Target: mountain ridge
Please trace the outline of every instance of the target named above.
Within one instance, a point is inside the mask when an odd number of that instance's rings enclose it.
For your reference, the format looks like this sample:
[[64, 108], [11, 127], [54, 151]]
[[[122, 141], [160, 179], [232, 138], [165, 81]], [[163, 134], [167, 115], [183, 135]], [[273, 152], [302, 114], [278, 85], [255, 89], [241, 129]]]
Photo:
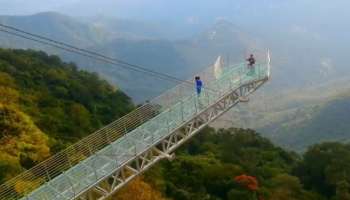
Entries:
[[[142, 31], [149, 30], [146, 23], [143, 28], [138, 29], [132, 24], [128, 27], [127, 23], [122, 24], [119, 28], [120, 21], [116, 20], [107, 21], [101, 20], [88, 20], [76, 19], [59, 14], [53, 13], [43, 13], [38, 15], [30, 16], [28, 20], [23, 16], [18, 19], [6, 20], [0, 18], [0, 21], [8, 21], [10, 24], [26, 30], [26, 31], [44, 35], [71, 44], [109, 56], [147, 67], [151, 69], [172, 75], [182, 79], [186, 79], [210, 65], [215, 61], [218, 56], [224, 54], [233, 60], [238, 59], [242, 60], [244, 56], [237, 56], [242, 54], [249, 39], [242, 39], [245, 33], [238, 31], [238, 28], [231, 23], [226, 22], [221, 25], [214, 25], [203, 32], [195, 35], [191, 38], [180, 40], [172, 40], [154, 37], [149, 37], [152, 32]], [[28, 48], [42, 49], [51, 53], [60, 55], [67, 61], [73, 61], [91, 71], [97, 71], [113, 83], [117, 84], [127, 91], [138, 103], [156, 96], [166, 89], [174, 85], [174, 82], [165, 83], [163, 88], [157, 83], [161, 80], [152, 80], [152, 77], [141, 77], [137, 74], [133, 74], [115, 66], [111, 66], [65, 52], [35, 44], [7, 36], [6, 39], [0, 40], [0, 42], [4, 47], [17, 48]], [[57, 27], [50, 30], [63, 29], [51, 34], [49, 29], [35, 29], [37, 23], [41, 24], [41, 18], [45, 18], [44, 21], [52, 26], [58, 23]], [[207, 37], [208, 31], [212, 31], [218, 29], [222, 38], [214, 41]], [[155, 90], [149, 93], [144, 86], [148, 84], [157, 86], [148, 89]], [[68, 31], [66, 24], [75, 27]], [[76, 35], [80, 36], [80, 40], [75, 40]], [[226, 44], [223, 40], [231, 40]], [[97, 37], [91, 40], [90, 37]], [[87, 32], [82, 35], [81, 32]]]

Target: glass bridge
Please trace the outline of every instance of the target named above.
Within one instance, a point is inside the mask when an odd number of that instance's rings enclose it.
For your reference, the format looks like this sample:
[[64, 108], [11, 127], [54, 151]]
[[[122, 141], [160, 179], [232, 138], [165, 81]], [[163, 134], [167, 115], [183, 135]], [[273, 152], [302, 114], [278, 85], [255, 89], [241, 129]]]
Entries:
[[84, 139], [58, 154], [0, 186], [0, 199], [46, 200], [92, 199], [93, 197], [84, 194], [91, 190], [96, 190], [95, 185], [107, 180], [111, 182], [111, 175], [141, 154], [159, 143], [173, 133], [180, 130], [190, 121], [201, 113], [215, 105], [220, 99], [245, 85], [269, 79], [270, 71], [268, 63], [255, 65], [251, 70], [246, 64], [240, 64], [220, 69], [220, 73], [214, 73], [214, 66], [199, 74], [204, 83], [204, 87], [201, 94], [197, 95], [193, 84], [183, 83], [168, 91], [153, 100]]

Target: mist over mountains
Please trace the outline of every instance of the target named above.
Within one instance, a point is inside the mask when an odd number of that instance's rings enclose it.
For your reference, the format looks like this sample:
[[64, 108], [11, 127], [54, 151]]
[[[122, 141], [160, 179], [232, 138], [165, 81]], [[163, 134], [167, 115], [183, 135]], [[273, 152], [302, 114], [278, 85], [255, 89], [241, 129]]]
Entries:
[[[45, 198], [69, 195], [65, 186], [72, 186], [74, 194], [91, 184], [93, 175], [104, 177], [112, 165], [108, 162], [116, 159], [121, 171], [113, 174], [113, 186], [133, 177], [140, 170], [149, 170], [120, 190], [113, 198], [130, 200], [136, 197], [153, 200], [165, 200], [165, 197], [184, 200], [201, 199], [219, 200], [246, 199], [258, 199], [343, 200], [350, 199], [350, 71], [348, 60], [350, 37], [350, 1], [346, 0], [172, 0], [0, 0], [0, 23], [84, 49], [129, 64], [111, 64], [31, 41], [1, 31], [4, 27], [0, 26], [0, 181], [7, 180], [67, 147], [67, 154], [63, 152], [20, 178], [3, 187], [9, 194], [24, 195], [42, 183], [44, 190], [38, 189], [33, 196], [51, 191]], [[260, 64], [267, 60], [267, 51], [271, 54], [272, 71], [267, 82], [249, 97], [236, 98], [240, 102], [210, 124], [189, 142], [182, 143], [182, 136], [171, 137], [151, 148], [155, 134], [159, 136], [157, 129], [167, 130], [158, 124], [167, 123], [169, 131], [179, 124], [168, 121], [182, 116], [171, 108], [166, 109], [175, 115], [162, 115], [164, 102], [158, 103], [157, 96], [184, 80], [188, 80], [189, 91], [195, 93], [195, 83], [191, 84], [196, 74], [210, 66], [220, 57], [226, 66], [246, 62], [246, 58], [252, 53]], [[184, 124], [175, 131], [194, 131], [213, 115], [221, 113], [221, 105], [211, 105], [218, 108], [208, 114], [200, 113], [189, 126]], [[153, 164], [152, 159], [161, 159], [165, 146], [171, 146], [174, 141], [184, 145], [176, 153], [176, 159], [165, 159], [158, 165], [148, 169]], [[67, 184], [63, 180], [62, 195], [50, 187], [60, 180], [61, 166], [69, 181], [77, 184]], [[127, 117], [113, 123], [75, 146], [70, 144], [123, 116]], [[132, 65], [165, 74], [162, 78], [128, 68]], [[198, 94], [194, 108], [198, 111], [202, 106], [203, 94]], [[164, 101], [177, 99], [178, 90], [172, 90], [174, 95], [161, 96]], [[122, 161], [131, 151], [135, 153], [137, 161]], [[45, 178], [33, 178], [42, 174], [43, 168], [47, 172], [49, 184], [44, 184]], [[100, 185], [99, 190], [110, 184], [109, 178]], [[68, 165], [55, 165], [56, 157]], [[212, 75], [228, 71], [215, 68]], [[146, 148], [150, 151], [138, 154], [139, 147]], [[101, 150], [108, 142], [112, 148], [107, 151]], [[205, 88], [208, 79], [201, 75]], [[127, 114], [140, 107], [139, 112]], [[101, 140], [93, 141], [101, 133]], [[94, 198], [94, 192], [86, 196]], [[72, 178], [80, 179], [87, 177], [76, 182]], [[127, 145], [135, 145], [131, 150]], [[111, 186], [108, 191], [117, 189]], [[94, 152], [98, 153], [88, 158]]]
[[[155, 36], [163, 34], [157, 29], [153, 29], [154, 25], [145, 23], [144, 26], [138, 26], [139, 21], [129, 22], [129, 20], [117, 20], [103, 18], [85, 19], [69, 17], [61, 14], [49, 12], [28, 16], [6, 16], [0, 17], [0, 23], [8, 24], [38, 34], [91, 50], [96, 51], [108, 56], [124, 60], [131, 63], [143, 66], [156, 71], [173, 75], [182, 79], [186, 79], [206, 67], [212, 64], [219, 55], [225, 55], [230, 56], [232, 60], [238, 59], [242, 60], [244, 58], [243, 51], [251, 40], [249, 34], [245, 33], [231, 23], [223, 21], [215, 24], [206, 30], [186, 39], [178, 40], [170, 40]], [[159, 80], [129, 71], [102, 63], [97, 63], [92, 60], [62, 51], [2, 34], [0, 44], [5, 47], [16, 48], [33, 48], [40, 49], [63, 56], [68, 61], [73, 61], [86, 69], [99, 72], [125, 90], [135, 99], [142, 100], [150, 98], [160, 93], [161, 91], [174, 85], [174, 82], [169, 82], [161, 85], [165, 87], [150, 87], [144, 88], [146, 85], [155, 84], [159, 85]], [[149, 93], [150, 89], [155, 91]]]
[[[171, 35], [181, 31], [186, 33], [187, 29], [180, 29], [176, 26], [168, 30], [165, 25], [160, 22], [125, 19], [118, 19], [111, 17], [71, 17], [56, 13], [41, 13], [36, 15], [26, 16], [4, 16], [0, 17], [2, 23], [13, 25], [23, 29], [85, 48], [97, 50], [110, 56], [115, 56], [121, 59], [125, 59], [129, 62], [147, 66], [162, 72], [172, 72], [171, 68], [179, 68], [187, 70], [172, 70], [182, 78], [187, 78], [205, 66], [212, 64], [217, 56], [221, 55], [227, 58], [230, 57], [230, 62], [241, 62], [251, 51], [263, 52], [270, 48], [272, 55], [274, 80], [272, 80], [274, 88], [292, 88], [308, 85], [313, 85], [326, 82], [336, 78], [347, 76], [349, 72], [347, 66], [346, 55], [340, 51], [347, 47], [336, 39], [331, 40], [324, 32], [319, 32], [311, 28], [306, 28], [301, 25], [281, 26], [276, 24], [273, 29], [257, 27], [256, 31], [246, 25], [240, 25], [225, 19], [221, 19], [207, 26], [200, 31], [194, 33], [187, 37], [180, 39]], [[10, 37], [0, 40], [3, 46], [24, 48], [22, 47], [39, 48], [36, 44], [29, 44], [25, 41]], [[93, 63], [80, 62], [83, 60], [65, 53], [39, 46], [43, 49], [53, 53], [58, 53], [66, 58], [90, 69], [94, 70], [98, 67]], [[165, 52], [170, 53], [172, 58], [180, 62], [166, 62], [165, 59], [156, 61]], [[149, 55], [148, 47], [159, 51], [154, 51], [154, 56]], [[110, 71], [106, 73], [101, 73], [110, 76]], [[141, 53], [133, 55], [133, 51]], [[158, 49], [157, 45], [163, 46]], [[293, 79], [289, 78], [293, 74]]]
[[[48, 12], [31, 15], [23, 15], [36, 11], [20, 12], [22, 16], [0, 16], [0, 22], [84, 48], [95, 51], [161, 72], [185, 79], [212, 64], [220, 54], [231, 63], [240, 63], [251, 52], [263, 55], [268, 47], [272, 55], [273, 77], [268, 86], [262, 90], [261, 95], [269, 98], [259, 98], [259, 102], [248, 108], [242, 108], [238, 126], [243, 124], [247, 128], [251, 127], [277, 135], [291, 130], [284, 128], [296, 125], [294, 118], [303, 119], [307, 116], [317, 116], [312, 108], [315, 104], [320, 106], [319, 110], [326, 109], [331, 103], [319, 103], [323, 97], [324, 89], [316, 89], [310, 94], [308, 88], [317, 88], [321, 85], [327, 85], [338, 80], [344, 80], [326, 90], [334, 90], [345, 87], [350, 73], [347, 62], [347, 52], [350, 39], [347, 35], [350, 26], [346, 10], [350, 5], [347, 1], [336, 0], [331, 2], [310, 0], [282, 1], [269, 0], [259, 1], [200, 1], [176, 1], [168, 2], [157, 0], [110, 1], [78, 0], [44, 6], [42, 10], [53, 10], [59, 12]], [[39, 49], [62, 56], [66, 61], [73, 61], [85, 69], [98, 72], [105, 78], [117, 85], [137, 102], [142, 102], [155, 96], [176, 84], [135, 73], [124, 69], [111, 66], [61, 51], [1, 34], [0, 43], [1, 47]], [[289, 139], [276, 137], [276, 141], [297, 148], [304, 148], [298, 140], [296, 147], [288, 143]], [[294, 134], [306, 135], [302, 130], [306, 125], [298, 125], [300, 130], [292, 130]], [[333, 98], [346, 95], [346, 90], [329, 95]], [[300, 96], [313, 96], [311, 103], [307, 100], [295, 100]], [[16, 0], [7, 4], [15, 8]], [[9, 14], [17, 14], [6, 11], [0, 13]], [[319, 136], [323, 138], [326, 134], [320, 132]], [[267, 109], [262, 109], [269, 104], [273, 104]], [[313, 144], [311, 138], [307, 144]], [[326, 13], [332, 12], [331, 16]]]

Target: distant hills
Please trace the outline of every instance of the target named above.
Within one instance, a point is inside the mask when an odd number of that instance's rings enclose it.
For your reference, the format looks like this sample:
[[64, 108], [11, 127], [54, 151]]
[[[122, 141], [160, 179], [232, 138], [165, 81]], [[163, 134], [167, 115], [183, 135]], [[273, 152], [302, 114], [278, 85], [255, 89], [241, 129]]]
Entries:
[[[61, 41], [66, 42], [70, 44], [77, 45], [85, 47], [101, 42], [107, 39], [105, 33], [98, 30], [93, 27], [83, 23], [71, 17], [66, 16], [58, 13], [47, 12], [28, 16], [0, 16], [0, 23], [6, 24], [20, 28], [29, 32], [39, 34]], [[18, 46], [21, 47], [31, 47], [34, 45], [25, 41], [20, 41], [16, 38], [7, 37], [7, 44], [5, 40], [5, 45], [12, 47]], [[4, 39], [2, 39], [0, 44], [4, 45]]]
[[304, 150], [310, 145], [317, 143], [329, 141], [346, 142], [350, 140], [350, 125], [349, 121], [350, 113], [350, 91], [344, 95], [340, 95], [332, 100], [320, 105], [315, 105], [298, 110], [299, 113], [296, 112], [295, 119], [280, 125], [273, 133], [273, 140], [280, 144], [282, 144], [289, 149]]
[[[229, 56], [233, 60], [242, 60], [243, 56], [242, 54], [252, 40], [247, 33], [242, 32], [239, 28], [228, 22], [222, 21], [205, 31], [186, 39], [178, 40], [174, 40], [162, 39], [164, 35], [157, 24], [127, 20], [109, 19], [103, 17], [87, 18], [75, 18], [56, 13], [42, 13], [30, 16], [4, 16], [0, 17], [0, 22], [6, 24], [18, 27], [27, 31], [45, 36], [84, 48], [102, 53], [102, 54], [124, 60], [131, 63], [144, 66], [153, 70], [169, 74], [185, 80], [202, 69], [212, 64], [219, 55]], [[171, 82], [159, 84], [160, 80], [154, 80], [154, 78], [141, 75], [113, 66], [109, 66], [104, 63], [100, 63], [72, 54], [33, 43], [9, 36], [5, 36], [1, 32], [0, 45], [4, 47], [15, 48], [27, 48], [42, 49], [51, 53], [60, 55], [67, 61], [73, 61], [91, 71], [96, 71], [114, 83], [116, 83], [138, 102], [153, 97], [176, 83]], [[156, 87], [146, 88], [150, 85], [155, 85]]]
[[236, 127], [251, 128], [260, 132], [266, 137], [270, 138], [274, 142], [288, 149], [298, 151], [304, 151], [311, 145], [322, 142], [329, 141], [347, 141], [350, 137], [350, 127], [348, 121], [350, 114], [349, 110], [350, 96], [350, 88], [347, 84], [349, 80], [345, 79], [322, 84], [317, 86], [301, 88], [293, 90], [280, 91], [276, 90], [272, 93], [262, 89], [253, 96], [248, 104], [241, 104], [216, 122], [215, 126], [220, 127]]
[[[221, 55], [232, 63], [240, 62], [250, 52], [264, 53], [264, 49], [268, 46], [272, 48], [272, 78], [268, 85], [247, 105], [234, 110], [234, 117], [228, 120], [234, 121], [234, 126], [243, 126], [247, 128], [253, 128], [265, 133], [276, 142], [293, 149], [303, 150], [307, 145], [328, 139], [330, 134], [320, 131], [314, 131], [311, 127], [317, 127], [321, 122], [315, 119], [330, 105], [342, 107], [338, 102], [331, 103], [336, 96], [346, 94], [347, 79], [336, 85], [329, 83], [346, 75], [348, 71], [342, 55], [338, 56], [332, 51], [328, 54], [327, 43], [323, 36], [307, 30], [296, 26], [290, 31], [286, 29], [272, 29], [268, 36], [260, 32], [250, 31], [226, 20], [219, 20], [211, 26], [189, 37], [180, 39], [169, 34], [177, 31], [165, 30], [161, 23], [100, 17], [71, 17], [57, 13], [48, 12], [29, 16], [0, 16], [0, 23], [12, 25], [30, 32], [39, 34], [116, 58], [151, 69], [155, 71], [169, 74], [185, 80], [213, 63], [217, 56]], [[112, 66], [69, 53], [16, 38], [0, 33], [0, 46], [11, 48], [26, 48], [41, 49], [53, 54], [59, 55], [66, 61], [72, 61], [90, 71], [96, 72], [122, 89], [137, 103], [150, 99], [176, 84], [172, 81], [166, 81], [127, 70], [116, 66]], [[345, 138], [340, 133], [332, 134], [336, 141]], [[277, 34], [282, 34], [291, 40], [284, 39]], [[330, 125], [330, 129], [335, 130], [335, 126]], [[224, 125], [233, 125], [230, 121]], [[331, 114], [337, 117], [336, 113]]]

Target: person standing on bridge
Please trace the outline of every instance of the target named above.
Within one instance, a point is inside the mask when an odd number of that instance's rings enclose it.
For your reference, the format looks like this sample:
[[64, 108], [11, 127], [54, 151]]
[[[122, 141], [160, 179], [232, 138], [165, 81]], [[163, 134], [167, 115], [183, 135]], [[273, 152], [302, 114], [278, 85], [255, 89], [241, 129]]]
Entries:
[[199, 76], [196, 76], [195, 78], [196, 90], [198, 97], [200, 95], [202, 90], [203, 84], [203, 83]]
[[254, 64], [255, 66], [256, 61], [253, 54], [252, 53], [248, 59], [246, 59], [248, 62], [248, 68], [250, 69], [254, 69]]

